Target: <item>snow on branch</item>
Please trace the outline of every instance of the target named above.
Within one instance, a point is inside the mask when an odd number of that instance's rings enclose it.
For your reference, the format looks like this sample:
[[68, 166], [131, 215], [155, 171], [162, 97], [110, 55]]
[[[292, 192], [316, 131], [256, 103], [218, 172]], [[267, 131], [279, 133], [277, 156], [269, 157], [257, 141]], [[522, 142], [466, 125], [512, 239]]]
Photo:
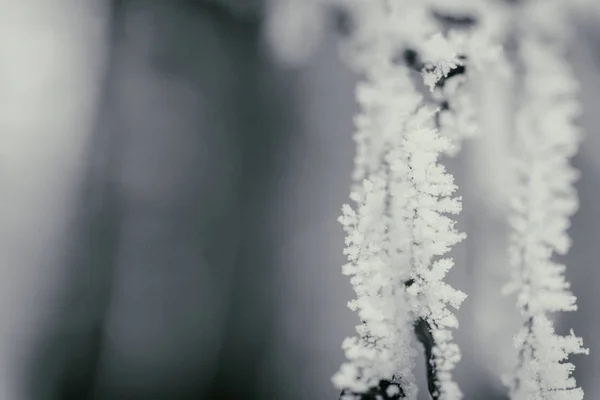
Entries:
[[[356, 206], [345, 205], [340, 220], [347, 234], [345, 253], [349, 259], [342, 272], [350, 277], [357, 297], [348, 304], [361, 317], [356, 336], [343, 341], [347, 360], [332, 380], [344, 399], [416, 399], [413, 338], [420, 340], [427, 358], [428, 389], [433, 400], [462, 399], [462, 394], [451, 373], [461, 354], [451, 335], [458, 322], [453, 312], [467, 296], [444, 282], [444, 277], [454, 264], [446, 254], [466, 236], [456, 231], [452, 217], [462, 209], [453, 180], [438, 160], [441, 154], [452, 155], [458, 151], [462, 140], [478, 132], [469, 84], [470, 72], [511, 74], [499, 42], [506, 39], [506, 15], [484, 0], [445, 2], [438, 0], [351, 0], [354, 13], [353, 33], [342, 48], [347, 63], [362, 76], [356, 92], [361, 111], [355, 118], [357, 150], [351, 198]], [[510, 260], [513, 275], [506, 292], [516, 292], [524, 325], [515, 340], [520, 359], [509, 384], [512, 400], [581, 399], [584, 395], [571, 376], [574, 366], [565, 361], [570, 354], [587, 353], [576, 335], [556, 336], [550, 316], [551, 312], [576, 310], [575, 299], [564, 276], [565, 266], [555, 261], [553, 254], [565, 255], [571, 243], [566, 233], [570, 217], [578, 206], [573, 184], [578, 174], [568, 163], [577, 150], [581, 135], [572, 122], [578, 111], [577, 86], [563, 55], [563, 46], [553, 39], [552, 29], [563, 33], [564, 24], [559, 25], [564, 2], [531, 0], [513, 5], [526, 10], [522, 32], [512, 38], [517, 45], [520, 71], [524, 72], [516, 123], [515, 170], [518, 182], [512, 202]], [[548, 16], [533, 22], [532, 16]], [[414, 80], [416, 72], [423, 81]]]
[[514, 154], [514, 169], [517, 180], [515, 193], [511, 205], [511, 229], [509, 261], [512, 271], [512, 279], [505, 289], [505, 293], [517, 293], [519, 307], [523, 321], [522, 327], [515, 339], [518, 356], [517, 366], [508, 380], [512, 400], [582, 400], [584, 394], [571, 376], [574, 365], [565, 361], [570, 354], [589, 353], [582, 345], [582, 340], [574, 335], [560, 336], [555, 334], [550, 312], [577, 310], [575, 297], [571, 292], [564, 275], [566, 267], [554, 259], [554, 254], [565, 255], [572, 243], [566, 231], [570, 224], [569, 219], [579, 206], [574, 184], [579, 174], [570, 164], [570, 159], [577, 151], [582, 136], [572, 120], [578, 115], [580, 106], [577, 101], [578, 87], [561, 45], [542, 34], [525, 30], [520, 38], [518, 55], [524, 74], [521, 88], [519, 110], [517, 115]]
[[[391, 165], [384, 162], [385, 155], [391, 153], [393, 145], [397, 152], [405, 119], [409, 119], [422, 99], [412, 88], [408, 69], [389, 64], [370, 67], [379, 69], [371, 80], [364, 81], [357, 88], [357, 98], [363, 109], [357, 133], [365, 136], [378, 158], [368, 165], [367, 178], [351, 193], [351, 199], [357, 204], [356, 210], [345, 204], [340, 221], [347, 233], [345, 254], [350, 262], [343, 267], [343, 273], [352, 276], [351, 281], [357, 295], [357, 299], [349, 303], [350, 308], [357, 311], [362, 322], [357, 328], [358, 337], [345, 340], [343, 345], [348, 361], [333, 378], [335, 386], [346, 393], [345, 398], [359, 397], [378, 387], [383, 382], [390, 382], [402, 389], [402, 395], [408, 398], [416, 397], [416, 386], [413, 374], [416, 352], [411, 345], [413, 316], [408, 306], [405, 284], [411, 277], [409, 228], [406, 222], [409, 210], [392, 197], [394, 191], [406, 185], [405, 181], [395, 182], [393, 178], [395, 173]], [[402, 213], [396, 216], [391, 213], [394, 206]]]
[[[427, 356], [429, 389], [433, 399], [449, 400], [462, 399], [462, 393], [452, 377], [452, 370], [460, 358], [460, 352], [452, 337], [452, 329], [458, 327], [458, 321], [450, 308], [458, 308], [467, 295], [443, 282], [453, 264], [452, 259], [445, 257], [454, 245], [464, 239], [465, 235], [456, 231], [451, 215], [461, 211], [461, 199], [453, 196], [456, 189], [453, 178], [437, 160], [453, 144], [436, 127], [440, 110], [430, 106], [414, 81], [411, 62], [398, 62], [398, 55], [408, 49], [418, 49], [425, 66], [432, 65], [442, 70], [434, 85], [449, 77], [455, 61], [466, 64], [450, 46], [446, 37], [432, 31], [437, 26], [430, 10], [417, 1], [377, 2], [360, 3], [360, 17], [348, 47], [344, 48], [347, 61], [364, 77], [357, 87], [357, 98], [362, 112], [355, 118], [357, 150], [353, 177], [356, 182], [351, 197], [356, 206], [345, 205], [340, 220], [347, 233], [345, 254], [349, 257], [342, 273], [350, 276], [357, 298], [349, 303], [350, 308], [358, 312], [361, 322], [357, 327], [358, 337], [346, 339], [343, 345], [347, 361], [333, 378], [334, 385], [342, 391], [342, 399], [366, 399], [375, 393], [382, 398], [416, 398], [417, 390], [414, 378], [414, 359], [416, 352], [410, 344], [415, 334], [424, 347]], [[393, 387], [393, 393], [384, 393], [382, 386]], [[419, 70], [427, 81], [427, 67]]]

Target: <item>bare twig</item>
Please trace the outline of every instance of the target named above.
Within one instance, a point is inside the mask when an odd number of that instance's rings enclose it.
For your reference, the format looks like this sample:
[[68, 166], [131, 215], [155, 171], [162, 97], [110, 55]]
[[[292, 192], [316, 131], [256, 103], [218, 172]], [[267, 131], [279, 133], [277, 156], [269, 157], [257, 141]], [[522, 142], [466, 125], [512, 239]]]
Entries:
[[344, 400], [344, 396], [352, 396], [356, 399], [365, 400], [395, 400], [402, 399], [406, 397], [404, 392], [400, 385], [386, 380], [381, 380], [378, 386], [370, 389], [368, 392], [359, 394], [354, 393], [346, 391], [343, 391], [340, 395], [340, 400]]
[[416, 336], [423, 346], [425, 351], [427, 372], [428, 389], [432, 399], [437, 400], [439, 397], [438, 384], [439, 386], [439, 380], [437, 376], [437, 371], [435, 365], [435, 358], [433, 355], [433, 350], [435, 343], [429, 322], [422, 318], [419, 318], [416, 322], [414, 326]]

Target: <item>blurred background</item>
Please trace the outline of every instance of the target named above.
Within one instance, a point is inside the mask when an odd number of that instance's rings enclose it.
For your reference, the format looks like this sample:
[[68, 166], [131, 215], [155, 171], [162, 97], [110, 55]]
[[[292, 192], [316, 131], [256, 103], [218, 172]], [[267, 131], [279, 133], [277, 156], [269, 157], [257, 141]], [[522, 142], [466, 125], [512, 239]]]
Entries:
[[[352, 117], [356, 109], [353, 92], [356, 78], [339, 60], [337, 47], [343, 25], [332, 1], [186, 0], [0, 0], [0, 391], [0, 400], [238, 399], [335, 400], [340, 396], [329, 381], [343, 360], [342, 339], [353, 334], [358, 318], [345, 305], [354, 295], [347, 277], [341, 275], [343, 232], [336, 220], [348, 197], [354, 152]], [[456, 265], [448, 280], [470, 295], [459, 312], [461, 326], [456, 335], [464, 356], [455, 373], [467, 400], [505, 399], [499, 376], [512, 366], [512, 337], [519, 323], [513, 299], [500, 296], [500, 288], [507, 278], [505, 208], [511, 88], [507, 83], [481, 76], [475, 83], [481, 100], [484, 135], [467, 143], [458, 158], [444, 160], [456, 177], [464, 203], [458, 226], [469, 235], [454, 251]], [[557, 320], [561, 334], [573, 328], [591, 350], [590, 356], [574, 356], [577, 379], [589, 399], [600, 399], [600, 322], [598, 309], [600, 214], [600, 138], [595, 130], [600, 121], [600, 10], [591, 2], [573, 15], [570, 59], [582, 85], [584, 143], [574, 163], [582, 172], [578, 185], [581, 204], [570, 231], [575, 243], [565, 260], [580, 309]]]

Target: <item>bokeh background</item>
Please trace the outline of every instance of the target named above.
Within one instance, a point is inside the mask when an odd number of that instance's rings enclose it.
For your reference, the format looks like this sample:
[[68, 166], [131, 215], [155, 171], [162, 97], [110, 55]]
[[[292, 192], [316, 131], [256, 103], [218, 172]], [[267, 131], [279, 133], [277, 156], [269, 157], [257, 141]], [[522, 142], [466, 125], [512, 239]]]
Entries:
[[[0, 400], [238, 399], [333, 400], [340, 396], [329, 381], [343, 360], [341, 343], [359, 321], [345, 304], [354, 296], [347, 277], [341, 275], [343, 232], [336, 220], [348, 196], [353, 159], [352, 124], [355, 77], [338, 58], [341, 19], [333, 3], [319, 0], [261, 2], [252, 0], [0, 0]], [[511, 340], [519, 325], [513, 299], [500, 296], [500, 287], [507, 278], [505, 201], [510, 185], [507, 160], [510, 142], [511, 84], [480, 75], [475, 83], [482, 106], [483, 136], [468, 142], [458, 158], [444, 160], [457, 179], [465, 206], [458, 225], [469, 237], [454, 250], [456, 265], [448, 280], [470, 295], [459, 312], [461, 327], [455, 334], [464, 354], [455, 374], [468, 400], [506, 399], [499, 376], [512, 366]], [[571, 16], [570, 60], [582, 84], [584, 142], [574, 162], [582, 174], [577, 186], [581, 204], [570, 231], [575, 243], [565, 260], [580, 309], [556, 320], [561, 333], [573, 328], [591, 350], [590, 356], [575, 356], [576, 377], [590, 399], [600, 398], [600, 323], [598, 310], [600, 277], [600, 135], [600, 5], [584, 4]]]

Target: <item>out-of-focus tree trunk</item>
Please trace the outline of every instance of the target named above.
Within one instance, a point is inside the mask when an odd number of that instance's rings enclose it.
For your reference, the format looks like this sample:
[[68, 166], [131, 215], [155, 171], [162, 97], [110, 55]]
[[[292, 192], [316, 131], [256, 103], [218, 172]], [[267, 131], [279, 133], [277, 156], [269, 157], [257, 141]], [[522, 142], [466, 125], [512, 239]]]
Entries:
[[[0, 311], [0, 399], [49, 399], [51, 382], [59, 375], [63, 357], [59, 357], [35, 379], [35, 387], [31, 386], [29, 363], [43, 337], [62, 335], [62, 342], [68, 353], [72, 336], [55, 332], [53, 323], [64, 297], [61, 287], [67, 273], [63, 265], [69, 239], [77, 222], [73, 214], [86, 162], [86, 151], [91, 139], [91, 129], [98, 103], [100, 82], [104, 69], [105, 55], [106, 10], [103, 3], [95, 1], [37, 0], [18, 2], [2, 0], [0, 4], [0, 61], [2, 68], [0, 83], [0, 185], [1, 189], [0, 226], [0, 292], [2, 296]], [[77, 302], [69, 302], [68, 307], [76, 314]], [[72, 327], [71, 332], [77, 332], [79, 327]]]
[[272, 209], [279, 178], [284, 174], [288, 140], [294, 112], [285, 74], [277, 68], [260, 41], [259, 23], [255, 18], [243, 19], [219, 5], [202, 2], [155, 2], [117, 1], [113, 10], [110, 60], [98, 126], [88, 154], [91, 158], [64, 261], [67, 278], [60, 287], [61, 299], [40, 340], [32, 373], [32, 398], [83, 399], [261, 398], [261, 378], [267, 344], [272, 341], [274, 275], [272, 254], [277, 242]]

